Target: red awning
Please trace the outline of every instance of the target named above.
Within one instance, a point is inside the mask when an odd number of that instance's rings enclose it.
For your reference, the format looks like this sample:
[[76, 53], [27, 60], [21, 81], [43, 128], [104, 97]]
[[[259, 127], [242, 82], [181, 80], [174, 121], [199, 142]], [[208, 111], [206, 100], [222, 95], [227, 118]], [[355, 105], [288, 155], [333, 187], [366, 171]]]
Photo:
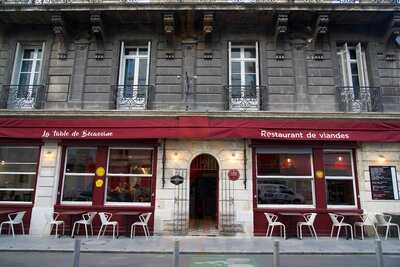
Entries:
[[361, 141], [382, 141], [389, 142], [400, 141], [400, 120], [357, 119], [293, 119], [229, 118], [198, 116], [178, 116], [174, 117], [150, 117], [128, 118], [95, 118], [91, 119], [83, 118], [14, 118], [0, 118], [0, 138], [61, 139], [120, 139], [175, 138], [216, 139], [231, 138], [241, 138], [275, 140]]

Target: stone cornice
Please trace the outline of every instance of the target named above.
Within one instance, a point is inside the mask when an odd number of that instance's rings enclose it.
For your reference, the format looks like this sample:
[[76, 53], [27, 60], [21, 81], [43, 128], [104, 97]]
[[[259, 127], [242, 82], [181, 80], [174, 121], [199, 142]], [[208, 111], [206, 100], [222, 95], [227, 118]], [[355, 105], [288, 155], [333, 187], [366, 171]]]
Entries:
[[356, 119], [387, 120], [400, 120], [400, 113], [373, 113], [369, 112], [363, 113], [316, 113], [306, 112], [302, 113], [286, 112], [268, 112], [264, 111], [256, 112], [234, 112], [230, 111], [212, 112], [196, 112], [174, 111], [137, 111], [133, 112], [127, 111], [93, 111], [71, 110], [35, 110], [23, 111], [1, 110], [0, 113], [0, 118], [8, 117], [23, 118], [97, 118], [125, 118], [148, 117], [165, 117], [188, 116], [203, 116], [219, 118], [234, 118], [273, 119], [325, 119], [329, 120], [340, 119], [347, 119], [352, 120]]

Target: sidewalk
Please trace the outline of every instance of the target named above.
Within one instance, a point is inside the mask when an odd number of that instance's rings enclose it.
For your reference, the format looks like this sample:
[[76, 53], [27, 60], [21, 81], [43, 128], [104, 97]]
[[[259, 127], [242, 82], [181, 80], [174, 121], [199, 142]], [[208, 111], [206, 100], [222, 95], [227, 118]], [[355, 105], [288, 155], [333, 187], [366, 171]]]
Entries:
[[[92, 238], [87, 239], [82, 236], [81, 252], [108, 253], [148, 253], [159, 254], [172, 253], [174, 245], [174, 240], [180, 240], [180, 253], [193, 254], [203, 253], [214, 254], [272, 254], [273, 239], [268, 239], [264, 237], [198, 237], [194, 236], [184, 237], [158, 236], [152, 236], [149, 241], [141, 237], [133, 239], [122, 237], [116, 240], [106, 237], [100, 239]], [[350, 255], [375, 254], [375, 242], [373, 239], [361, 240], [339, 240], [327, 238], [321, 238], [320, 240], [308, 239], [300, 240], [296, 239], [280, 240], [280, 250], [282, 254], [335, 255]], [[14, 238], [4, 235], [0, 235], [0, 251], [57, 252], [72, 252], [74, 247], [74, 239], [68, 237], [62, 238], [48, 237], [50, 238], [36, 238], [25, 236], [18, 236]], [[400, 240], [393, 239], [386, 241], [382, 241], [383, 253], [387, 255], [400, 255]]]

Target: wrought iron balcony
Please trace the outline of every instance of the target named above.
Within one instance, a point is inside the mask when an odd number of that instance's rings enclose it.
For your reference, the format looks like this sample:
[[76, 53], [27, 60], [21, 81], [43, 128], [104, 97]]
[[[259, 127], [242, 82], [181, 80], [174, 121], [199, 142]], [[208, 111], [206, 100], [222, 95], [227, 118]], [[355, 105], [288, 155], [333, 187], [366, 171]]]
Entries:
[[44, 103], [45, 99], [45, 85], [3, 85], [0, 97], [0, 108], [17, 109], [39, 109], [43, 108]]
[[112, 91], [116, 92], [116, 108], [120, 110], [143, 110], [147, 109], [149, 104], [150, 94], [153, 90], [153, 85], [118, 85], [113, 87]]
[[266, 90], [266, 86], [225, 86], [226, 98], [226, 109], [236, 111], [257, 111], [262, 109], [262, 103], [263, 95], [265, 95]]
[[382, 97], [382, 91], [380, 87], [337, 87], [337, 97], [340, 111], [349, 112], [383, 112]]

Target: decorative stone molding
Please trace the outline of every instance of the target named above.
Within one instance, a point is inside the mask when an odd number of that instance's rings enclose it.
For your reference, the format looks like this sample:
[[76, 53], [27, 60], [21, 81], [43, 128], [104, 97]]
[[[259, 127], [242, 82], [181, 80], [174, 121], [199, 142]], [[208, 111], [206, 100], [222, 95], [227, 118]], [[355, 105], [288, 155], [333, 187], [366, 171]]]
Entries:
[[104, 58], [104, 28], [102, 20], [101, 15], [100, 13], [90, 13], [91, 30], [95, 37], [96, 41], [96, 59], [99, 60], [103, 60]]
[[[384, 41], [383, 39], [384, 45], [384, 54], [386, 54], [385, 58], [389, 60], [389, 61], [396, 56], [393, 55], [388, 53], [388, 48], [390, 44], [390, 41], [395, 39], [396, 37], [400, 36], [400, 13], [395, 13], [392, 17], [391, 21], [390, 21], [386, 31], [384, 35]], [[400, 44], [395, 43], [399, 48]]]
[[167, 44], [170, 49], [167, 53], [166, 51], [166, 58], [169, 59], [174, 59], [175, 57], [174, 47], [175, 45], [175, 22], [174, 15], [171, 13], [163, 15], [164, 31], [166, 35], [167, 40]]
[[[311, 44], [311, 48], [314, 50], [322, 50], [323, 44], [323, 38], [328, 32], [329, 16], [325, 14], [322, 14], [317, 17], [315, 25], [313, 34], [312, 35]], [[323, 55], [321, 52], [317, 52], [314, 56], [316, 60], [323, 60]], [[320, 56], [316, 57], [317, 54], [320, 55], [322, 54], [322, 59]]]
[[211, 34], [213, 32], [214, 28], [213, 23], [214, 25], [214, 15], [211, 13], [205, 13], [203, 19], [203, 33], [206, 35]]
[[52, 25], [53, 27], [53, 31], [55, 35], [59, 45], [58, 50], [58, 58], [62, 60], [66, 59], [67, 58], [68, 46], [69, 38], [66, 27], [66, 24], [61, 14], [53, 14], [51, 18]]
[[282, 60], [285, 58], [283, 44], [281, 43], [282, 35], [283, 35], [287, 34], [288, 30], [288, 14], [278, 14], [275, 27], [275, 33], [274, 37], [276, 54], [276, 59], [278, 60]]

